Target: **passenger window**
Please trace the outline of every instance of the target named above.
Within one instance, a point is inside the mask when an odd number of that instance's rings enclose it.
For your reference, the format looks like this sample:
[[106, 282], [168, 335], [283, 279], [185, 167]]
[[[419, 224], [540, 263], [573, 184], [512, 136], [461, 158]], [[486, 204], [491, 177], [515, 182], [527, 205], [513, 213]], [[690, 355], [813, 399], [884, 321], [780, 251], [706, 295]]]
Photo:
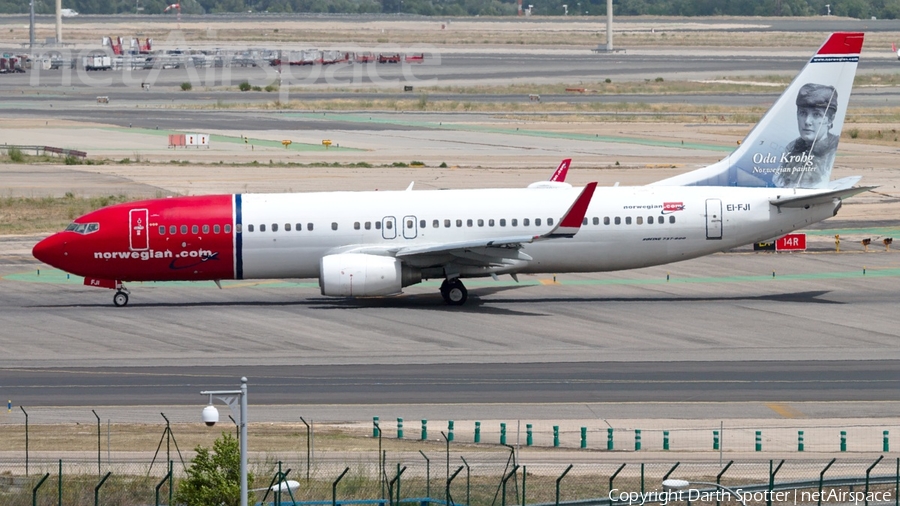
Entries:
[[375, 228], [376, 230], [380, 230], [381, 228], [381, 223], [382, 222], [379, 221], [375, 222]]
[[669, 218], [669, 222], [670, 224], [674, 224], [676, 220], [674, 215], [670, 215]]
[[617, 217], [614, 218], [614, 223], [617, 225], [621, 224], [621, 218], [617, 216]]
[[445, 219], [444, 222], [444, 227], [446, 228], [450, 228], [451, 226], [451, 220], [447, 219]]
[[266, 230], [266, 225], [264, 224], [260, 224], [259, 227], [259, 231], [261, 232], [265, 232]]
[[295, 226], [295, 230], [298, 231], [298, 232], [303, 230], [303, 228], [302, 223], [296, 223]]
[[175, 225], [171, 225], [169, 228], [169, 234], [171, 235], [175, 235], [177, 232], [177, 228]]
[[652, 216], [648, 216], [647, 221], [648, 224], [654, 224], [654, 217]]
[[272, 232], [277, 232], [278, 230], [278, 224], [274, 223], [272, 225]]
[[638, 225], [642, 225], [643, 223], [643, 217], [639, 216], [636, 219], [636, 224]]
[[462, 227], [463, 223], [461, 219], [457, 219], [456, 222], [456, 227]]
[[419, 227], [424, 229], [425, 227], [426, 229], [426, 220], [422, 219], [424, 220], [420, 220]]
[[[354, 230], [360, 230], [360, 222], [354, 222], [354, 227], [353, 225]], [[410, 224], [406, 225], [409, 226], [410, 226]]]
[[484, 220], [482, 219], [478, 219], [477, 222], [478, 227], [483, 227], [484, 225]]
[[365, 230], [370, 230], [371, 228], [371, 222], [367, 221], [364, 225]]
[[518, 220], [516, 219], [511, 219], [511, 226], [514, 227], [518, 226]]
[[393, 228], [393, 223], [392, 221], [388, 221], [385, 223], [385, 227], [390, 230], [391, 229]]
[[499, 224], [501, 227], [505, 227], [506, 225], [506, 221], [505, 219], [501, 219], [499, 220]]
[[192, 234], [196, 234], [199, 233], [199, 228], [197, 225], [193, 225], [191, 228], [191, 232]]
[[285, 223], [284, 227], [285, 231], [291, 231], [291, 224], [289, 223]]
[[583, 226], [588, 225], [588, 219], [589, 218], [585, 217], [584, 216], [582, 224]]
[[338, 229], [338, 223], [336, 222], [332, 222], [331, 227], [333, 231], [339, 230]]
[[254, 228], [253, 224], [248, 224], [247, 229], [247, 231], [251, 233], [254, 232]]
[[202, 231], [204, 234], [208, 234], [210, 229], [209, 225], [203, 225], [202, 227]]
[[[224, 227], [224, 231], [226, 234], [231, 232], [231, 225], [227, 223]], [[241, 224], [237, 224], [236, 227], [236, 232], [239, 233], [241, 232]]]
[[473, 220], [471, 219], [467, 219], [466, 225], [468, 226], [466, 227], [472, 227], [473, 225]]
[[215, 224], [213, 227], [213, 233], [215, 234], [219, 234], [221, 229], [220, 226], [221, 225]]
[[313, 231], [314, 229], [314, 224], [312, 223], [308, 223], [307, 226], [307, 230], [309, 231]]
[[610, 218], [608, 217], [604, 217], [603, 221], [604, 225], [610, 225]]
[[658, 224], [664, 224], [664, 217], [659, 217], [657, 221]]
[[527, 226], [526, 227], [530, 225], [530, 220], [528, 218], [524, 218], [526, 219], [523, 219], [523, 226]]
[[412, 229], [414, 228], [414, 220], [410, 220], [407, 220], [406, 227], [411, 230]]
[[488, 226], [493, 227], [495, 224], [495, 220], [493, 219], [489, 219], [488, 222]]
[[188, 231], [188, 229], [186, 225], [182, 225], [180, 228], [180, 231], [182, 235], [186, 235]]
[[539, 218], [535, 219], [535, 226], [541, 226], [541, 220], [542, 219]]
[[592, 221], [593, 225], [599, 225], [599, 217], [593, 217]]
[[433, 220], [433, 228], [439, 228], [440, 225], [439, 220]]
[[552, 218], [548, 218], [547, 220], [547, 224], [548, 226], [552, 226], [554, 224], [554, 220]]
[[165, 235], [166, 231], [166, 227], [163, 225], [161, 226], [159, 226], [159, 234], [161, 235]]
[[625, 217], [625, 223], [626, 225], [630, 225], [632, 223], [632, 219], [629, 215], [629, 217]]

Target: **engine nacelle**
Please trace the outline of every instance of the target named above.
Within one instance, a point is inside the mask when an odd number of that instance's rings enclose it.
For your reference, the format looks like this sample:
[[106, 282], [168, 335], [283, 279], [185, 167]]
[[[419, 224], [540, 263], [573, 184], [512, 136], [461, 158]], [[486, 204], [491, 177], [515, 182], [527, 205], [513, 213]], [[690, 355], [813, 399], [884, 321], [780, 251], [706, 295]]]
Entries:
[[421, 282], [421, 271], [404, 266], [401, 261], [393, 257], [365, 254], [348, 253], [324, 256], [320, 261], [320, 270], [319, 283], [322, 295], [347, 297], [387, 295], [399, 293], [403, 287]]

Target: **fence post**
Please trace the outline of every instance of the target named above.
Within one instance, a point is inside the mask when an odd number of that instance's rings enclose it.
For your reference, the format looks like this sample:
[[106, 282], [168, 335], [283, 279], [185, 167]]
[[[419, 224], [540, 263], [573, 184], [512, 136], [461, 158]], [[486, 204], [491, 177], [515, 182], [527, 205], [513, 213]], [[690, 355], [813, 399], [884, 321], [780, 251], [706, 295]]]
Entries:
[[611, 427], [607, 429], [607, 450], [613, 450], [614, 448], [613, 431], [614, 433], [613, 428], [611, 428]]
[[865, 502], [864, 506], [868, 506], [869, 502], [868, 500], [869, 482], [870, 474], [873, 469], [877, 466], [884, 457], [882, 454], [866, 471], [865, 491], [864, 498], [865, 496], [864, 502]]
[[48, 478], [49, 478], [50, 474], [46, 473], [33, 488], [32, 501], [32, 506], [37, 506], [37, 494], [39, 489]]
[[[716, 478], [716, 484], [721, 486], [721, 478], [734, 462], [732, 459], [727, 465], [725, 465]], [[717, 494], [717, 498], [716, 505], [720, 506], [721, 503], [720, 494]]]
[[516, 474], [519, 467], [518, 465], [514, 465], [511, 471], [507, 475], [502, 478], [501, 487], [502, 491], [501, 506], [506, 506], [506, 484], [509, 479]]
[[669, 431], [663, 431], [663, 450], [668, 450], [670, 449], [669, 442]]
[[420, 449], [419, 452], [426, 461], [426, 495], [430, 500], [430, 460]]
[[474, 443], [480, 443], [481, 437], [481, 422], [476, 420], [475, 425]]
[[774, 461], [770, 460], [769, 481], [767, 499], [767, 506], [771, 506], [771, 501], [772, 493], [774, 489], [774, 480], [775, 476], [785, 462], [782, 459], [778, 466], [773, 469], [773, 462]]
[[820, 476], [818, 488], [818, 501], [817, 506], [821, 506], [822, 500], [822, 492], [824, 476], [825, 472], [831, 467], [836, 460], [837, 459], [833, 458], [820, 473]]
[[452, 499], [450, 492], [450, 487], [453, 480], [462, 470], [466, 466], [459, 466], [453, 474], [448, 477], [446, 485], [445, 496], [445, 502], [448, 506], [452, 506], [456, 503]]
[[804, 449], [804, 431], [798, 431], [798, 451], [803, 453]]
[[29, 416], [24, 407], [20, 406], [21, 411], [25, 414], [25, 462], [26, 478], [29, 474]]
[[676, 462], [663, 477], [662, 481], [664, 481], [669, 478], [669, 477], [675, 470], [680, 464], [680, 462]]
[[59, 459], [58, 483], [58, 506], [62, 506], [62, 492], [63, 472], [62, 461], [63, 460]]
[[559, 438], [559, 427], [560, 426], [557, 425], [553, 426], [553, 446], [558, 448], [560, 443]]
[[641, 430], [639, 429], [635, 429], [635, 451], [637, 451], [641, 450]]
[[99, 491], [102, 486], [112, 473], [108, 472], [101, 480], [94, 489], [94, 506], [99, 506]]
[[611, 476], [609, 479], [609, 491], [613, 490], [613, 482], [617, 475], [626, 467], [626, 463], [623, 463]]
[[756, 431], [755, 434], [755, 451], [760, 452], [762, 449], [762, 440], [761, 431]]
[[469, 506], [470, 504], [470, 468], [466, 460], [461, 456], [461, 460], [464, 462], [466, 469], [467, 473], [466, 480], [466, 505]]
[[351, 468], [347, 467], [340, 475], [332, 484], [332, 506], [336, 506], [337, 503], [336, 498], [336, 489], [338, 484], [349, 470]]
[[[155, 487], [155, 506], [159, 506], [160, 502], [159, 501], [159, 495], [160, 489], [165, 483], [171, 479], [172, 472], [171, 465], [172, 460], [170, 462], [170, 466], [167, 474], [163, 478]], [[170, 490], [170, 496], [171, 494], [171, 481], [169, 486]], [[171, 506], [171, 499], [169, 503]]]
[[[557, 478], [556, 483], [555, 506], [559, 506], [560, 502], [560, 482], [573, 467], [573, 464], [570, 464], [562, 474]], [[900, 462], [900, 459], [897, 460]]]

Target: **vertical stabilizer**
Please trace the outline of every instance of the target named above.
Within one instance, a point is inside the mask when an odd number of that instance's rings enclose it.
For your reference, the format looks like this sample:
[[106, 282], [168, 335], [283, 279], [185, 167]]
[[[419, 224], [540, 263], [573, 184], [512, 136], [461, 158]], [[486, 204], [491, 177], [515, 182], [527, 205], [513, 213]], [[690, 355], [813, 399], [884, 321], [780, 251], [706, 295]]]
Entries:
[[656, 185], [821, 188], [828, 187], [838, 142], [842, 128], [864, 37], [864, 33], [834, 33], [827, 40], [735, 151], [724, 159], [710, 166], [654, 183]]

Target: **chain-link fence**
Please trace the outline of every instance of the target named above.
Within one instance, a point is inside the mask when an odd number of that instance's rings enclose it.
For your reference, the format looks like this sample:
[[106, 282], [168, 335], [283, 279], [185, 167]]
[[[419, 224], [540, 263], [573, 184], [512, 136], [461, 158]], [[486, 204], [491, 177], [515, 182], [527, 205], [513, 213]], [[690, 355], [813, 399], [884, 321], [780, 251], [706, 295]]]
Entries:
[[[540, 456], [517, 460], [515, 452], [450, 451], [382, 456], [381, 460], [373, 453], [318, 456], [311, 464], [296, 454], [255, 455], [250, 464], [254, 502], [322, 504], [397, 503], [488, 505], [586, 504], [619, 505], [686, 501], [705, 504], [736, 503], [775, 504], [897, 504], [900, 458], [809, 460], [794, 461], [776, 460], [712, 462], [616, 462], [607, 455], [602, 463], [543, 463]], [[26, 475], [24, 462], [17, 460], [0, 461], [0, 503], [5, 506], [46, 505], [122, 505], [172, 504], [168, 474], [171, 468], [175, 487], [185, 476], [185, 467], [176, 461], [169, 463], [120, 459], [102, 463], [98, 473], [96, 460], [39, 460], [31, 462]], [[298, 486], [278, 498], [269, 490], [279, 472], [287, 480], [295, 480]], [[664, 492], [663, 481], [677, 479], [685, 490]]]

